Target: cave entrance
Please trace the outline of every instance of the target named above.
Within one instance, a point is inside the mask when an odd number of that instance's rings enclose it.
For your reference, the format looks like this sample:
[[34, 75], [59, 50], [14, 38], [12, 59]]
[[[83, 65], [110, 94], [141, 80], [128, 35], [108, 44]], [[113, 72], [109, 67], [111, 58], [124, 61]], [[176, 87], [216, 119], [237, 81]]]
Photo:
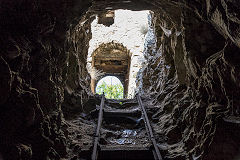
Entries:
[[124, 95], [124, 88], [120, 79], [119, 79], [115, 76], [105, 76], [97, 82], [96, 89], [96, 94], [102, 95], [101, 94], [104, 92], [106, 98], [109, 99], [123, 99]]
[[89, 42], [89, 46], [87, 63], [87, 67], [89, 72], [91, 76], [91, 90], [95, 95], [97, 82], [104, 76], [115, 76], [119, 78], [122, 83], [124, 90], [124, 98], [134, 98], [137, 86], [136, 81], [138, 77], [140, 71], [145, 61], [144, 52], [146, 37], [150, 27], [149, 25], [151, 20], [150, 15], [151, 14], [149, 10], [136, 11], [117, 9], [119, 10], [109, 10], [105, 12], [99, 13], [92, 22], [91, 25], [92, 38]]

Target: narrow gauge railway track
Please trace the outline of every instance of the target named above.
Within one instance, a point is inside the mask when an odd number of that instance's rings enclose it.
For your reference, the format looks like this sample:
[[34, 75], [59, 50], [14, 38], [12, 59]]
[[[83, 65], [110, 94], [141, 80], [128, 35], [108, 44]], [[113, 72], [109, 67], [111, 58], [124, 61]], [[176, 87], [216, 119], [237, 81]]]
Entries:
[[[121, 159], [127, 159], [125, 160], [132, 159], [144, 159], [148, 157], [153, 157], [154, 160], [162, 160], [162, 156], [161, 155], [155, 139], [154, 136], [152, 128], [145, 109], [142, 102], [141, 97], [138, 95], [136, 96], [138, 104], [138, 105], [141, 109], [143, 120], [144, 120], [145, 128], [147, 132], [148, 138], [151, 144], [151, 147], [148, 149], [144, 148], [138, 148], [140, 149], [132, 148], [128, 148], [126, 147], [124, 151], [121, 147], [121, 151], [116, 148], [109, 146], [101, 147], [99, 143], [100, 139], [100, 132], [104, 114], [105, 98], [103, 93], [101, 100], [100, 109], [99, 109], [97, 126], [96, 131], [94, 135], [94, 139], [92, 149], [91, 160], [98, 160], [99, 154], [104, 151], [105, 151], [104, 158], [99, 158], [102, 159], [113, 159], [114, 156], [116, 160], [116, 154], [125, 154], [124, 158]], [[151, 150], [153, 155], [149, 155], [149, 149]], [[126, 152], [131, 152], [131, 154], [126, 154]], [[145, 154], [142, 158], [141, 154]], [[138, 157], [139, 152], [140, 154]]]

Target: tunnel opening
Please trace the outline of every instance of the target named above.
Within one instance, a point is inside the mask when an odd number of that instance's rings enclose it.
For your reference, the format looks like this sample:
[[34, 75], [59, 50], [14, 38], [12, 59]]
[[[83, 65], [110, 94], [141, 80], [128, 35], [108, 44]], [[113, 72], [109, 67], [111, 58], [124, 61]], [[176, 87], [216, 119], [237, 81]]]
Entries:
[[124, 95], [124, 88], [122, 83], [119, 78], [118, 78], [115, 76], [106, 76], [102, 78], [97, 82], [97, 84], [95, 90], [96, 90], [96, 94], [102, 95], [104, 92], [105, 97], [108, 99], [123, 99]]
[[[153, 12], [148, 10], [135, 11], [119, 9], [117, 10], [110, 10], [101, 14], [95, 18], [91, 24], [92, 38], [89, 42], [88, 56], [87, 65], [88, 71], [91, 76], [91, 87], [92, 93], [95, 93], [96, 82], [101, 75], [106, 74], [110, 74], [115, 75], [121, 78], [123, 82], [124, 88], [124, 98], [133, 98], [139, 89], [139, 86], [136, 81], [140, 81], [142, 72], [143, 65], [148, 65], [145, 57], [146, 45], [152, 46], [148, 43], [154, 41], [154, 35], [149, 36], [153, 33], [153, 27], [151, 24]], [[93, 72], [99, 73], [99, 76], [96, 76]]]

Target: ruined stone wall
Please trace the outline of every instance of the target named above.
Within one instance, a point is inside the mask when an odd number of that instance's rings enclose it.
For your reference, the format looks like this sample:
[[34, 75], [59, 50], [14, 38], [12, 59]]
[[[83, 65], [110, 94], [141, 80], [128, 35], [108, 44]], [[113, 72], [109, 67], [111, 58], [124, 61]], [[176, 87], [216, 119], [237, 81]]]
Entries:
[[114, 23], [110, 26], [105, 26], [102, 24], [98, 24], [98, 17], [93, 21], [91, 25], [92, 31], [92, 38], [89, 43], [90, 43], [88, 54], [88, 65], [91, 66], [92, 60], [92, 55], [95, 50], [102, 44], [106, 44], [112, 42], [121, 44], [128, 49], [131, 53], [131, 59], [129, 75], [128, 80], [129, 83], [128, 88], [128, 93], [127, 98], [133, 98], [135, 94], [136, 86], [136, 77], [139, 70], [142, 66], [143, 62], [145, 61], [143, 51], [144, 50], [145, 36], [148, 31], [148, 22], [147, 16], [148, 18], [149, 11], [140, 11], [120, 10], [116, 10], [115, 13]]

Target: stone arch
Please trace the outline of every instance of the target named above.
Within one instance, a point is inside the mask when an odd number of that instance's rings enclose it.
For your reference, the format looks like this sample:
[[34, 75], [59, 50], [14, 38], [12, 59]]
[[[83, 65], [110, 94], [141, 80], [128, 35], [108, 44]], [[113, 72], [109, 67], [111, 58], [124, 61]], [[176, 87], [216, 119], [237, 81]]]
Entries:
[[115, 76], [120, 79], [120, 80], [124, 87], [124, 96], [126, 97], [128, 92], [129, 74], [131, 59], [131, 53], [123, 44], [112, 42], [108, 42], [110, 43], [104, 43], [100, 45], [99, 46], [91, 55], [92, 59], [91, 66], [97, 70], [99, 70], [103, 72], [105, 74], [103, 74], [99, 77], [96, 79], [91, 78], [91, 89], [93, 93], [95, 93], [96, 83], [100, 78], [107, 76]]

